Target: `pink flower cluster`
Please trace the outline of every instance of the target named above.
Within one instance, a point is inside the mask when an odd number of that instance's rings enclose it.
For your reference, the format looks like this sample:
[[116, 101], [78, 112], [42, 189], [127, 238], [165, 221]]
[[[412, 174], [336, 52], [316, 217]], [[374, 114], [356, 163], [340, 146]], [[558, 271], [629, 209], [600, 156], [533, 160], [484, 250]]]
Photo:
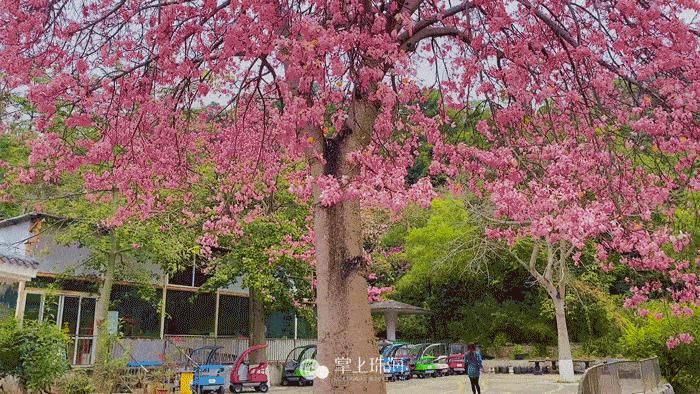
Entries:
[[392, 291], [394, 287], [379, 287], [369, 286], [368, 289], [368, 298], [369, 302], [375, 302], [379, 301], [383, 299], [383, 295]]
[[669, 338], [666, 343], [668, 349], [670, 350], [675, 348], [683, 344], [689, 344], [694, 341], [694, 337], [688, 333], [681, 333], [676, 336]]

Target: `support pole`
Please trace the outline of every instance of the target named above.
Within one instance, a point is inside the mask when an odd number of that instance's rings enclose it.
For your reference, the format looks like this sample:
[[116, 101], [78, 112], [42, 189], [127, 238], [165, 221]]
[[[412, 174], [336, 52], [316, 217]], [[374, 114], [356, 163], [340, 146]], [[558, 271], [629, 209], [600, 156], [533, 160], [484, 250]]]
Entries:
[[20, 281], [18, 287], [18, 294], [16, 307], [15, 312], [15, 317], [18, 322], [22, 323], [23, 319], [24, 312], [26, 299], [25, 288], [25, 281]]
[[388, 311], [383, 315], [385, 316], [387, 340], [392, 341], [396, 341], [396, 333], [397, 313], [392, 311]]

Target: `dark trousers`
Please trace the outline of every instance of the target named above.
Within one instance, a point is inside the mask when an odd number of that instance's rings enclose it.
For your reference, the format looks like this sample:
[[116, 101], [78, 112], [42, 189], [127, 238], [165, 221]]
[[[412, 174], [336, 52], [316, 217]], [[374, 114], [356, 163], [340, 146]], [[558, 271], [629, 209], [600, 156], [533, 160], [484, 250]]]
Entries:
[[471, 385], [472, 393], [475, 394], [481, 394], [480, 390], [479, 381], [479, 377], [469, 377], [469, 378]]

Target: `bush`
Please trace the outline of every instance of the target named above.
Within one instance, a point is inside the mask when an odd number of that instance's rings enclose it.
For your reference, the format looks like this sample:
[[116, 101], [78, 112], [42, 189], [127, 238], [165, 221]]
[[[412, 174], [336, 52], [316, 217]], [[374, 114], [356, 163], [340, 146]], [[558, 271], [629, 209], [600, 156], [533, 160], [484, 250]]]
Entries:
[[83, 371], [77, 371], [66, 375], [59, 381], [58, 386], [61, 394], [93, 394], [97, 393], [97, 390], [93, 384], [91, 378]]
[[[66, 348], [69, 342], [69, 337], [53, 324], [44, 324], [28, 321], [21, 328], [13, 319], [0, 323], [0, 361], [0, 373], [19, 377], [21, 383], [30, 391], [48, 391], [52, 384], [67, 371], [69, 366], [66, 355]], [[6, 359], [10, 361], [6, 364]]]
[[[656, 319], [653, 312], [647, 317], [638, 319], [634, 325], [627, 329], [622, 338], [622, 345], [626, 356], [635, 358], [658, 357], [663, 376], [673, 385], [676, 393], [694, 393], [700, 385], [700, 370], [697, 366], [698, 358], [700, 354], [700, 318], [695, 316], [688, 318], [681, 318], [669, 316], [662, 319]], [[688, 332], [696, 338], [691, 344], [683, 344], [670, 350], [666, 345], [667, 339], [682, 332]], [[696, 314], [700, 312], [696, 310]]]
[[19, 349], [16, 345], [17, 333], [17, 322], [13, 319], [4, 321], [0, 321], [0, 378], [9, 375], [16, 375], [19, 373], [20, 365], [20, 358]]

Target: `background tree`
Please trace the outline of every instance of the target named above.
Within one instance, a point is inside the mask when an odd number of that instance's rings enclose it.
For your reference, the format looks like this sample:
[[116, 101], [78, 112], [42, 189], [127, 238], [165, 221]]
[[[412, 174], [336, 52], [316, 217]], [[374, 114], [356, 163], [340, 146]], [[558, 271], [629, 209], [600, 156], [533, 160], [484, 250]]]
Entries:
[[[215, 289], [238, 280], [250, 291], [250, 345], [266, 343], [266, 316], [272, 311], [278, 310], [286, 312], [293, 310], [312, 321], [313, 309], [309, 309], [309, 304], [313, 298], [312, 278], [314, 268], [309, 264], [311, 244], [307, 241], [309, 210], [305, 205], [299, 203], [288, 193], [281, 191], [268, 197], [266, 213], [244, 225], [242, 236], [220, 239], [220, 250], [209, 264], [212, 275], [204, 287]], [[264, 354], [260, 352], [251, 355], [253, 362], [261, 362], [265, 360]]]

